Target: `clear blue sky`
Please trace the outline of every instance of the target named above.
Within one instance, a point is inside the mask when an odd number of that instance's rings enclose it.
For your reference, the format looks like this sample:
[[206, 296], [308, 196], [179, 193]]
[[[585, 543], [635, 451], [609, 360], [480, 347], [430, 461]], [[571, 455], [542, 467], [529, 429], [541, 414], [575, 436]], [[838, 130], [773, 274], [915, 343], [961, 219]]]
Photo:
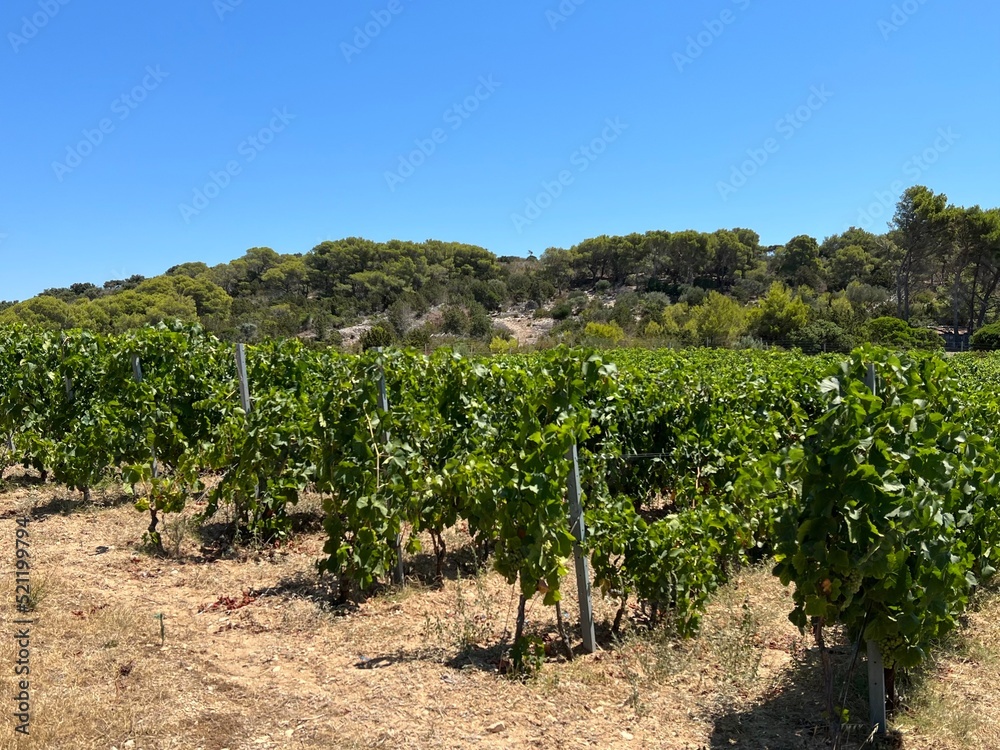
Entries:
[[[669, 2], [541, 0], [537, 2], [394, 0], [271, 2], [259, 0], [151, 0], [129, 4], [81, 0], [9, 0], [0, 14], [0, 299], [22, 299], [48, 287], [160, 272], [181, 261], [227, 262], [254, 245], [304, 253], [322, 240], [346, 237], [455, 240], [482, 245], [499, 254], [524, 255], [601, 234], [747, 226], [775, 245], [803, 232], [821, 238], [862, 223], [861, 212], [900, 185], [925, 184], [960, 204], [1000, 205], [1000, 55], [997, 51], [1000, 6], [986, 1], [909, 0], [894, 2], [851, 0], [824, 3], [751, 0]], [[544, 190], [559, 194], [536, 213], [525, 204]], [[196, 201], [213, 172], [223, 187]], [[410, 159], [419, 141], [433, 154]], [[868, 227], [884, 230], [889, 208]], [[926, 151], [931, 164], [910, 161]]]

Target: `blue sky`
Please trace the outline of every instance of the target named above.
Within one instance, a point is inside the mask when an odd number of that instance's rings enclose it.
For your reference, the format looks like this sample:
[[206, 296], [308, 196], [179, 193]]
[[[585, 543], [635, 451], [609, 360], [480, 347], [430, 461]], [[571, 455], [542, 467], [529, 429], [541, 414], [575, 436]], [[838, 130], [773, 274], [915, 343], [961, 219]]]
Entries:
[[394, 0], [277, 3], [260, 0], [150, 0], [139, 4], [79, 0], [9, 0], [0, 16], [0, 299], [22, 299], [48, 287], [160, 272], [183, 261], [225, 262], [256, 246], [303, 253], [323, 240], [359, 235], [377, 240], [434, 238], [480, 244], [501, 255], [524, 255], [601, 234], [746, 226], [774, 245], [804, 232], [821, 238], [859, 224], [881, 232], [901, 189], [920, 182], [964, 205], [1000, 206], [1000, 57], [995, 49], [1000, 7], [987, 2], [845, 0], [823, 3], [704, 0], [672, 3], [594, 0], [541, 0], [537, 2]]

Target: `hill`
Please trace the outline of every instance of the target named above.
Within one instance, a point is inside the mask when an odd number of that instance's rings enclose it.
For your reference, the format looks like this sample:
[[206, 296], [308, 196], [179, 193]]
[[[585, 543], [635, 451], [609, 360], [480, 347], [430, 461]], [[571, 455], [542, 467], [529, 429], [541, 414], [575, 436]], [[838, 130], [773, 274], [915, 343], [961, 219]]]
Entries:
[[[211, 267], [202, 262], [183, 263], [152, 279], [140, 276], [54, 288], [21, 303], [0, 303], [0, 323], [21, 323], [55, 329], [81, 327], [112, 334], [170, 318], [199, 323], [224, 338], [251, 342], [264, 337], [295, 336], [322, 343], [354, 345], [374, 325], [378, 343], [401, 342], [420, 347], [463, 339], [484, 346], [498, 337], [533, 344], [562, 341], [617, 344], [625, 340], [663, 344], [724, 346], [774, 344], [818, 350], [845, 350], [860, 339], [894, 343], [902, 335], [936, 347], [941, 337], [922, 333], [931, 326], [945, 327], [960, 346], [972, 332], [997, 318], [1000, 275], [1000, 210], [958, 207], [924, 187], [913, 187], [902, 196], [890, 231], [880, 236], [856, 227], [822, 241], [800, 234], [781, 246], [762, 246], [757, 233], [744, 227], [705, 233], [694, 230], [594, 237], [569, 248], [547, 248], [539, 258], [502, 256], [475, 245], [434, 240], [376, 242], [357, 237], [325, 242], [304, 253], [282, 254], [265, 247], [252, 248], [236, 260]], [[880, 318], [896, 318], [910, 325], [902, 329]]]

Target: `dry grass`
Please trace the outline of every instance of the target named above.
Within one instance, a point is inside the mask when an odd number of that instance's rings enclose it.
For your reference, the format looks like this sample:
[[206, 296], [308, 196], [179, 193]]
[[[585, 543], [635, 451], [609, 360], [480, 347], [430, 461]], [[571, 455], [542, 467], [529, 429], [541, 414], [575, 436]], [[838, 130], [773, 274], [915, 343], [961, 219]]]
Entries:
[[997, 696], [997, 686], [1000, 682], [1000, 595], [995, 590], [981, 594], [977, 608], [969, 616], [969, 624], [937, 658], [917, 683], [910, 701], [911, 709], [899, 722], [908, 737], [907, 747], [948, 750], [995, 750], [1000, 747], [1000, 700]]
[[[416, 576], [404, 591], [387, 591], [349, 611], [335, 611], [325, 602], [329, 587], [312, 572], [324, 540], [318, 531], [305, 531], [283, 550], [247, 550], [213, 561], [205, 560], [196, 530], [180, 521], [167, 534], [170, 556], [158, 559], [136, 552], [147, 520], [108, 489], [101, 504], [87, 508], [54, 487], [15, 486], [0, 494], [0, 549], [10, 551], [17, 512], [32, 511], [33, 582], [45, 582], [32, 632], [32, 737], [17, 741], [7, 706], [12, 693], [14, 650], [8, 632], [0, 632], [0, 692], [5, 708], [0, 727], [0, 748], [229, 750], [268, 748], [558, 748], [783, 749], [824, 747], [816, 657], [811, 642], [788, 623], [789, 595], [765, 568], [748, 570], [715, 597], [699, 638], [686, 642], [633, 626], [618, 643], [568, 663], [557, 648], [537, 677], [521, 682], [500, 678], [495, 670], [513, 629], [516, 599], [513, 589], [494, 573], [477, 571], [460, 529], [448, 532], [449, 562], [444, 586], [431, 586], [434, 565], [430, 555], [412, 561]], [[989, 688], [1000, 679], [1000, 602], [989, 600], [972, 616], [966, 636], [937, 663], [913, 699], [914, 710], [901, 720], [905, 748], [998, 748], [1000, 717]], [[529, 604], [528, 631], [555, 641], [553, 612], [537, 600]], [[0, 580], [0, 624], [14, 619], [12, 578]], [[564, 611], [575, 629], [575, 583], [570, 577]], [[596, 602], [599, 622], [613, 620], [616, 602]], [[851, 714], [864, 716], [864, 703], [854, 695]]]

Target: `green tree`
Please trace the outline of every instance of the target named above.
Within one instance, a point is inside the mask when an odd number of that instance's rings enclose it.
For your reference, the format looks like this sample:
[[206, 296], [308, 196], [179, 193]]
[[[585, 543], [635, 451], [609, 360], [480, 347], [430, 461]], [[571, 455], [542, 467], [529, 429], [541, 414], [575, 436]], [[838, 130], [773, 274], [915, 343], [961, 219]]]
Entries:
[[747, 314], [741, 305], [733, 299], [715, 291], [710, 291], [704, 303], [693, 310], [698, 343], [704, 342], [707, 346], [718, 347], [730, 347], [747, 331]]
[[809, 306], [799, 296], [794, 296], [786, 286], [779, 282], [774, 282], [766, 295], [750, 313], [750, 330], [758, 337], [767, 343], [788, 343], [792, 334], [805, 326], [809, 322], [810, 314]]
[[853, 281], [867, 280], [876, 266], [871, 255], [861, 245], [850, 245], [836, 251], [829, 260], [828, 269], [828, 285], [830, 289], [837, 290], [845, 289]]
[[72, 307], [68, 303], [55, 297], [44, 295], [40, 295], [24, 302], [18, 303], [0, 313], [0, 323], [20, 323], [48, 330], [58, 330], [74, 327], [74, 321]]
[[947, 198], [944, 194], [937, 195], [924, 186], [915, 186], [906, 191], [897, 206], [893, 221], [895, 243], [900, 252], [896, 266], [896, 292], [899, 317], [908, 321], [911, 314], [911, 302], [914, 294], [927, 276], [930, 269], [940, 261], [946, 252], [950, 218], [947, 211]]
[[799, 235], [790, 240], [786, 245], [776, 251], [774, 258], [776, 273], [781, 280], [794, 287], [806, 286], [819, 290], [823, 282], [820, 266], [820, 250], [816, 239], [807, 235]]

